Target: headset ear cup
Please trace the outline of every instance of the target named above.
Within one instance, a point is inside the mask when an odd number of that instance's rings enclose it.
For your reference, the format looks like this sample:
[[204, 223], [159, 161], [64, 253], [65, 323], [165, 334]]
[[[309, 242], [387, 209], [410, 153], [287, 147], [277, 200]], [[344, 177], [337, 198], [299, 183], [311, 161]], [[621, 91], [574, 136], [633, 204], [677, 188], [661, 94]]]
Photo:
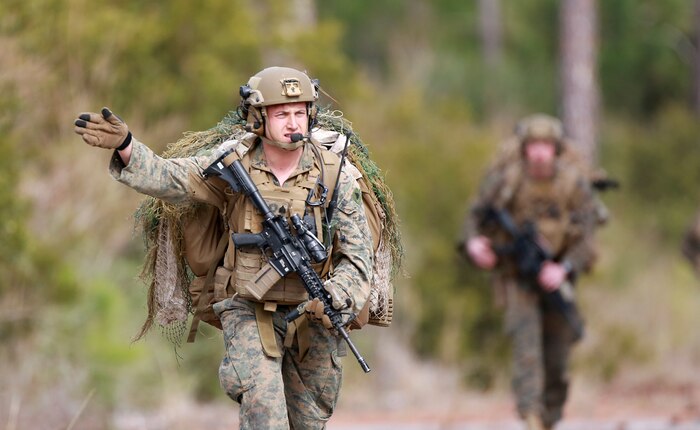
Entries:
[[264, 121], [259, 109], [252, 106], [248, 106], [247, 110], [248, 114], [247, 113], [246, 123], [245, 127], [246, 131], [254, 133], [260, 136], [262, 136], [264, 132]]
[[316, 105], [312, 104], [309, 110], [309, 117], [308, 132], [310, 132], [312, 128], [316, 125], [317, 121], [317, 117], [318, 109]]

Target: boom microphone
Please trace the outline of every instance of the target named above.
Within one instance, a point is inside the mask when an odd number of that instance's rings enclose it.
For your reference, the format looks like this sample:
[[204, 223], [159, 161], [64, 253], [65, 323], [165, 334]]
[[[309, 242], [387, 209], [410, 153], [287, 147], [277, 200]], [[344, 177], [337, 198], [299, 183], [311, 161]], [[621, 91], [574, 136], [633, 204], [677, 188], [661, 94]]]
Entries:
[[295, 143], [300, 141], [308, 137], [300, 133], [293, 133], [290, 135], [290, 139], [292, 143]]

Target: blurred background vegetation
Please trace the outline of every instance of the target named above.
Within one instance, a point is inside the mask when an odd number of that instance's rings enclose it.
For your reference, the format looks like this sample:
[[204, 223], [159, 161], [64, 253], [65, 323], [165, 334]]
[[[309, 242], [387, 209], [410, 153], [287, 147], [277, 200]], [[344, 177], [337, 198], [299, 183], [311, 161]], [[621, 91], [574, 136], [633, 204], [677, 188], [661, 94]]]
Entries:
[[[113, 181], [106, 172], [109, 152], [87, 148], [71, 130], [77, 113], [109, 106], [129, 123], [130, 129], [157, 152], [188, 130], [208, 129], [238, 104], [238, 87], [264, 66], [283, 64], [306, 69], [332, 97], [324, 102], [344, 111], [385, 172], [400, 211], [407, 255], [403, 275], [397, 281], [395, 325], [388, 329], [369, 328], [353, 336], [376, 368], [371, 377], [360, 375], [351, 359], [346, 364], [348, 397], [354, 389], [401, 390], [400, 376], [388, 378], [399, 359], [386, 345], [398, 341], [402, 352], [456, 371], [464, 389], [491, 390], [507, 389], [508, 347], [500, 328], [501, 315], [492, 306], [487, 278], [459, 259], [454, 250], [467, 206], [490, 159], [519, 117], [537, 111], [559, 114], [559, 1], [502, 2], [499, 19], [502, 35], [497, 68], [484, 52], [477, 1], [208, 0], [201, 2], [146, 2], [127, 0], [99, 3], [81, 0], [4, 0], [0, 5], [0, 331], [0, 424], [12, 428], [43, 428], [49, 422], [64, 427], [79, 414], [82, 428], [114, 428], [114, 416], [129, 410], [156, 408], [179, 397], [199, 402], [228, 402], [218, 386], [216, 370], [222, 351], [219, 332], [209, 330], [194, 344], [175, 349], [154, 330], [145, 341], [130, 343], [145, 315], [146, 288], [138, 279], [144, 243], [132, 233], [133, 213], [142, 197]], [[600, 231], [600, 262], [593, 274], [580, 282], [580, 301], [588, 322], [588, 336], [575, 352], [575, 375], [591, 383], [603, 386], [632, 372], [650, 380], [685, 381], [700, 359], [700, 340], [692, 329], [700, 324], [698, 282], [679, 252], [680, 237], [697, 208], [700, 177], [700, 125], [693, 105], [694, 63], [699, 54], [692, 2], [683, 0], [598, 2], [597, 72], [601, 98], [598, 163], [623, 184], [621, 189], [602, 196], [612, 213], [610, 224]]]

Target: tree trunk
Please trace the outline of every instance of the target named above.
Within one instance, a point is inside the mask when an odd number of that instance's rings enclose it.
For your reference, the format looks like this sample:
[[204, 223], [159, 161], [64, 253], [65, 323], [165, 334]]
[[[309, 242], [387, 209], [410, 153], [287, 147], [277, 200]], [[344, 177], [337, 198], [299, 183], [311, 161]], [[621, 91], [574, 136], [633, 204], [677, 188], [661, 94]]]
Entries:
[[500, 5], [500, 0], [479, 0], [480, 31], [481, 35], [483, 56], [487, 67], [494, 68], [500, 64], [502, 55], [502, 31]]
[[597, 16], [596, 0], [562, 0], [560, 14], [560, 57], [561, 113], [565, 131], [576, 143], [586, 158], [592, 163], [596, 163], [599, 113], [599, 92], [597, 80]]
[[695, 48], [693, 52], [694, 65], [693, 72], [694, 73], [693, 80], [693, 106], [697, 115], [700, 116], [700, 0], [695, 0], [694, 5], [694, 18], [693, 22], [694, 36], [695, 41], [694, 46]]
[[483, 88], [484, 106], [488, 116], [492, 117], [498, 113], [497, 109], [499, 96], [498, 91], [499, 80], [501, 71], [502, 49], [502, 21], [500, 6], [500, 0], [479, 0], [478, 6], [479, 10], [479, 27], [481, 39], [484, 70], [484, 84]]

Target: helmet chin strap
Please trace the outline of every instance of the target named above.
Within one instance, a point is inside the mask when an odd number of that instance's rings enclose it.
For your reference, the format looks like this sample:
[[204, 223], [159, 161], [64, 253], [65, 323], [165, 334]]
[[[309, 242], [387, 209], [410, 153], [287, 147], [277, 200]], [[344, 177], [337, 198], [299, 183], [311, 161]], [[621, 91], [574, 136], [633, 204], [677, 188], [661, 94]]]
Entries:
[[262, 142], [288, 151], [293, 151], [303, 146], [307, 139], [304, 137], [296, 141], [292, 138], [292, 142], [281, 142], [269, 139], [261, 135]]

